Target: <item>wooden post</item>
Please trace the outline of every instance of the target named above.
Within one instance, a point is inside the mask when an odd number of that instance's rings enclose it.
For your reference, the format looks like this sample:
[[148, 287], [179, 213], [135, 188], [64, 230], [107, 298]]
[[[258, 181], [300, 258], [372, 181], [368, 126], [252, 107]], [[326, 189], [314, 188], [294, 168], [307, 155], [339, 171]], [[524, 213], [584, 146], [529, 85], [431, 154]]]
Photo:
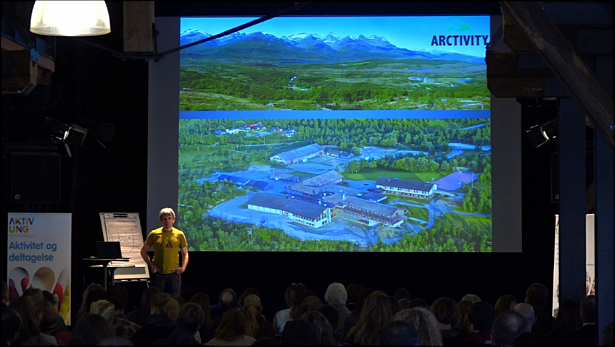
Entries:
[[124, 14], [123, 18], [124, 32], [123, 30], [124, 46], [124, 52], [146, 52], [153, 53], [155, 49], [153, 32], [154, 14], [154, 1], [123, 1], [123, 10]]
[[536, 51], [545, 61], [564, 86], [585, 112], [595, 126], [606, 139], [613, 148], [614, 145], [614, 131], [612, 127], [614, 123], [614, 105], [612, 96], [607, 93], [576, 53], [570, 43], [552, 22], [537, 2], [507, 1], [501, 1], [501, 5], [511, 16], [532, 43]]

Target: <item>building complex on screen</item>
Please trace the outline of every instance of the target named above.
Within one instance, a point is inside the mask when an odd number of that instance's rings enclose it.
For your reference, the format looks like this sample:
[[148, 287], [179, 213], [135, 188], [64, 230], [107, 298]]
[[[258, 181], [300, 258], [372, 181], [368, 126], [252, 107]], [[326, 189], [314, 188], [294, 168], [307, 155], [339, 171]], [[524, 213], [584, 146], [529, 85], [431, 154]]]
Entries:
[[324, 155], [324, 149], [318, 144], [315, 143], [310, 145], [302, 147], [292, 150], [280, 153], [274, 156], [270, 157], [270, 161], [274, 161], [283, 164], [288, 165], [304, 161], [313, 157], [320, 156]]
[[437, 184], [411, 181], [394, 178], [379, 178], [376, 183], [376, 187], [384, 190], [386, 193], [391, 194], [424, 198], [431, 198], [437, 189]]

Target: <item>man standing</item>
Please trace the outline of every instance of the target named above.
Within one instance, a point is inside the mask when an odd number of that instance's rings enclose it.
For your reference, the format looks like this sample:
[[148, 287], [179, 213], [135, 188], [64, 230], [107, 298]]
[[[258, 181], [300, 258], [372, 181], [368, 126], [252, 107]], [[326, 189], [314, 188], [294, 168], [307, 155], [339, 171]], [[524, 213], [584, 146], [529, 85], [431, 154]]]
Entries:
[[[166, 292], [174, 296], [180, 296], [181, 288], [181, 278], [180, 274], [184, 272], [188, 264], [189, 257], [186, 238], [183, 232], [173, 227], [175, 220], [175, 212], [170, 208], [163, 208], [159, 214], [159, 218], [163, 227], [151, 231], [146, 240], [141, 251], [141, 255], [150, 268], [151, 278], [151, 282], [153, 286], [158, 287], [161, 291]], [[154, 248], [154, 256], [152, 261], [149, 257], [148, 250], [153, 246]], [[179, 265], [179, 260], [178, 249], [181, 249], [183, 259], [181, 268]], [[170, 287], [170, 291], [164, 289]]]

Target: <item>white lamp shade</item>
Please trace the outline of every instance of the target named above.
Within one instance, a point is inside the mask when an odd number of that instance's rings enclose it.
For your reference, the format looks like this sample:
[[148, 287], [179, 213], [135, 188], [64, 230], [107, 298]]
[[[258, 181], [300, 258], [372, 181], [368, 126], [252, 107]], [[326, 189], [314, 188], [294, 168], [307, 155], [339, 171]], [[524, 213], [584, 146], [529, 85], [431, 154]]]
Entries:
[[37, 0], [34, 5], [31, 18], [30, 31], [36, 34], [42, 35], [59, 36], [96, 36], [111, 33], [108, 9], [104, 1], [43, 1]]

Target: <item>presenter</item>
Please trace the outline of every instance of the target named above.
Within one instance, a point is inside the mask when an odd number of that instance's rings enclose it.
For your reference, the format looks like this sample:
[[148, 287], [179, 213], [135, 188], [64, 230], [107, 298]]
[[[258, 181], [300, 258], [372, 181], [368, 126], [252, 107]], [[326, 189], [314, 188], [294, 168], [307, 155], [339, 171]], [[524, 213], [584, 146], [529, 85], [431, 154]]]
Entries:
[[[141, 256], [148, 265], [150, 270], [152, 285], [159, 288], [162, 291], [175, 296], [180, 296], [181, 290], [181, 275], [185, 270], [188, 264], [189, 258], [186, 238], [184, 232], [173, 227], [175, 220], [175, 212], [170, 208], [163, 208], [159, 214], [159, 218], [163, 227], [152, 230], [148, 236], [141, 250]], [[154, 256], [152, 261], [149, 257], [148, 250], [153, 246], [154, 248]], [[178, 249], [181, 249], [183, 259], [181, 268], [179, 265], [179, 258]]]

